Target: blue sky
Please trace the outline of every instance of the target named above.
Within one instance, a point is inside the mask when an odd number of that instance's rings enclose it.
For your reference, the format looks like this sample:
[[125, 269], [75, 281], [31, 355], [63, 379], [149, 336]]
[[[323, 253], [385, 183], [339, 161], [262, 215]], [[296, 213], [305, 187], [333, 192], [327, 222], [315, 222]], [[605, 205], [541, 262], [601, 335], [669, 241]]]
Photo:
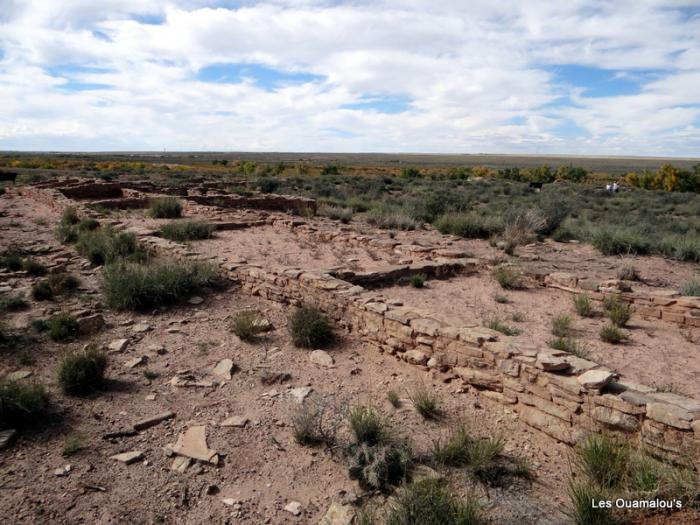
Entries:
[[475, 2], [381, 1], [276, 0], [271, 2], [186, 0], [111, 0], [98, 4], [85, 0], [28, 0], [8, 4], [0, 19], [0, 98], [5, 102], [0, 117], [0, 149], [96, 150], [115, 149], [440, 152], [549, 153], [574, 154], [700, 156], [700, 7], [696, 1], [606, 1]]

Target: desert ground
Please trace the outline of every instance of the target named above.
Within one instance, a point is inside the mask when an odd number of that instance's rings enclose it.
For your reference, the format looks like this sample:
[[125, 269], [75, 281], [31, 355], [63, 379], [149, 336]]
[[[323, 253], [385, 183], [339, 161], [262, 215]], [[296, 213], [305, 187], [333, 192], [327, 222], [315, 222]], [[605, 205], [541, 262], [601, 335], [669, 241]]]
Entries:
[[[311, 172], [285, 178], [284, 169], [276, 175], [229, 176], [242, 162], [263, 162], [259, 156], [213, 154], [190, 165], [186, 154], [168, 157], [168, 174], [146, 154], [127, 160], [146, 166], [122, 171], [124, 156], [91, 158], [110, 167], [77, 169], [60, 156], [43, 159], [55, 166], [5, 165], [20, 177], [0, 194], [1, 311], [0, 374], [4, 384], [41, 385], [49, 402], [36, 416], [16, 424], [1, 403], [0, 523], [385, 523], [405, 489], [424, 480], [438, 479], [454, 498], [478, 504], [481, 523], [565, 524], [579, 522], [574, 487], [594, 487], [587, 494], [634, 498], [682, 499], [681, 511], [619, 511], [613, 516], [628, 523], [698, 523], [697, 467], [700, 463], [700, 301], [690, 285], [698, 279], [697, 259], [659, 250], [606, 254], [578, 234], [580, 223], [570, 223], [573, 236], [525, 232], [512, 247], [505, 241], [508, 230], [472, 238], [441, 227], [438, 220], [396, 220], [396, 202], [416, 195], [415, 187], [394, 185], [385, 197], [393, 223], [382, 222], [372, 208], [350, 205], [350, 199], [371, 201], [359, 190], [342, 201], [322, 188], [348, 186], [347, 175], [318, 175], [313, 163], [354, 166], [364, 179], [399, 176], [394, 163], [422, 166], [429, 172], [465, 163], [461, 157], [412, 158], [267, 156], [264, 162], [312, 162]], [[164, 262], [185, 268], [201, 264], [217, 276], [163, 300], [129, 307], [123, 294], [110, 295], [109, 280], [120, 272], [148, 270]], [[409, 446], [411, 458], [399, 481], [379, 484], [353, 471], [358, 447], [381, 444], [362, 442], [350, 420], [357, 407], [367, 408], [391, 432], [381, 446]], [[599, 487], [580, 459], [593, 435], [623, 444], [628, 457], [624, 480]], [[85, 354], [87, 348], [105, 357], [105, 378], [87, 392], [67, 392], [60, 371], [68, 358]], [[442, 460], [436, 450], [462, 427], [471, 446], [500, 443], [485, 462]], [[300, 307], [310, 307], [326, 321], [335, 336], [324, 343], [299, 344], [293, 317]], [[588, 169], [607, 168], [610, 176], [662, 165], [655, 160], [596, 159]], [[323, 435], [312, 443], [298, 437], [302, 419], [322, 416]], [[75, 287], [36, 291], [55, 275], [76, 277]], [[641, 488], [634, 484], [642, 456], [655, 481]], [[253, 312], [257, 329], [251, 336], [236, 328], [243, 312]], [[135, 246], [117, 254], [113, 242], [121, 234], [133, 235]], [[608, 212], [601, 208], [594, 217], [579, 209], [565, 221], [598, 220]], [[67, 317], [68, 333], [54, 337], [52, 319]], [[137, 273], [123, 274], [124, 289], [138, 289]], [[166, 219], [153, 210], [161, 203], [178, 208]], [[420, 393], [435, 404], [432, 414], [421, 409]], [[496, 169], [509, 158], [488, 163], [482, 157], [473, 162]], [[261, 179], [275, 181], [274, 191], [261, 191]], [[694, 201], [670, 203], [687, 213]], [[528, 199], [542, 198], [512, 183]], [[211, 159], [232, 159], [211, 169]], [[601, 335], [609, 327], [621, 340]], [[166, 232], [173, 223], [180, 238]], [[611, 198], [634, 199], [634, 192]]]

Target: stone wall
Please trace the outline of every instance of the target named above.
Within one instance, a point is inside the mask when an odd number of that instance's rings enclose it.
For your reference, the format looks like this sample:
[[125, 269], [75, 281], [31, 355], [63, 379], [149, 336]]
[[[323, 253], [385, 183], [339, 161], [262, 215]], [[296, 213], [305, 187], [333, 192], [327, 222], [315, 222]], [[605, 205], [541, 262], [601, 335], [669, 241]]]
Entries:
[[246, 197], [228, 194], [220, 195], [190, 195], [185, 198], [198, 204], [227, 208], [240, 209], [246, 208], [289, 213], [300, 215], [314, 215], [316, 212], [316, 200], [301, 197], [269, 194], [258, 196]]
[[646, 292], [633, 291], [631, 283], [615, 279], [596, 282], [589, 279], [578, 278], [575, 274], [560, 272], [548, 274], [544, 279], [544, 285], [564, 290], [574, 293], [584, 293], [595, 300], [601, 300], [607, 295], [615, 295], [620, 299], [631, 304], [634, 312], [647, 319], [657, 319], [689, 327], [700, 327], [700, 297], [690, 296], [682, 296], [679, 291], [670, 289], [663, 289]]
[[[641, 443], [658, 456], [677, 461], [691, 460], [700, 467], [700, 401], [670, 393], [660, 393], [618, 375], [598, 364], [567, 353], [520, 343], [501, 341], [499, 333], [482, 327], [478, 323], [456, 326], [429, 312], [385, 301], [379, 294], [324, 272], [290, 268], [276, 271], [252, 265], [227, 262], [220, 265], [222, 272], [249, 293], [292, 305], [310, 304], [324, 311], [334, 322], [379, 351], [393, 355], [410, 365], [429, 371], [446, 382], [457, 382], [491, 400], [511, 407], [525, 423], [564, 443], [574, 444], [588, 432], [606, 430], [625, 434]], [[620, 282], [589, 283], [568, 274], [555, 273], [541, 277], [542, 284], [575, 292], [586, 291], [599, 300], [607, 293], [616, 293], [630, 301], [629, 293]], [[664, 308], [676, 307], [689, 309], [682, 314], [685, 320], [696, 303], [668, 295], [665, 300], [633, 296], [632, 301], [639, 308], [661, 309], [659, 317], [664, 320]], [[142, 233], [139, 239], [147, 248], [180, 258], [197, 257], [187, 246]], [[60, 209], [70, 205], [66, 197], [54, 189], [41, 190], [28, 187], [26, 194]], [[480, 265], [474, 260], [453, 260], [472, 270]], [[79, 213], [91, 214], [87, 206], [77, 205]], [[294, 221], [284, 221], [277, 225], [284, 228], [298, 223]]]
[[57, 188], [65, 196], [71, 199], [93, 199], [97, 198], [101, 199], [118, 198], [123, 196], [121, 184], [116, 182], [87, 182], [79, 184], [59, 187]]

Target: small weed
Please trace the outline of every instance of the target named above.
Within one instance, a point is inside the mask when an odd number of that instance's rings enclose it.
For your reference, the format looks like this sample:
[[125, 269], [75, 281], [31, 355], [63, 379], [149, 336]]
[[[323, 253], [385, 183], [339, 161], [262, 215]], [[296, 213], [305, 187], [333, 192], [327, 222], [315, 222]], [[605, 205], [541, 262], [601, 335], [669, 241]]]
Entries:
[[62, 342], [73, 338], [78, 335], [79, 326], [74, 316], [64, 312], [51, 317], [46, 321], [46, 325], [49, 335], [52, 340]]
[[582, 346], [575, 340], [569, 337], [560, 337], [549, 341], [549, 346], [553, 349], [567, 352], [585, 360], [590, 353], [588, 349]]
[[16, 272], [21, 270], [23, 265], [23, 261], [21, 255], [18, 250], [13, 249], [5, 251], [2, 257], [0, 265], [6, 268], [11, 271]]
[[618, 344], [622, 342], [627, 338], [625, 334], [616, 326], [612, 324], [609, 324], [602, 327], [599, 334], [602, 341], [613, 344]]
[[526, 316], [521, 312], [514, 312], [511, 316], [511, 320], [514, 322], [521, 323], [525, 321], [526, 320]]
[[330, 325], [327, 319], [318, 309], [311, 307], [303, 307], [296, 310], [289, 319], [288, 326], [295, 346], [305, 348], [310, 348], [326, 346], [333, 341], [334, 335]]
[[244, 341], [253, 341], [260, 334], [269, 330], [270, 328], [269, 323], [258, 313], [254, 311], [246, 310], [235, 315], [232, 325], [232, 331]]
[[182, 214], [182, 204], [176, 198], [168, 197], [163, 198], [152, 199], [149, 206], [149, 213], [152, 218], [179, 218]]
[[157, 372], [147, 369], [148, 370], [144, 370], [143, 374], [144, 378], [148, 380], [148, 381], [152, 381], [158, 378], [160, 376]]
[[436, 396], [424, 386], [421, 386], [414, 389], [408, 393], [408, 396], [418, 413], [426, 419], [438, 419], [441, 414]]
[[417, 288], [423, 288], [425, 285], [425, 277], [426, 276], [418, 274], [420, 275], [413, 275], [410, 279], [410, 283], [412, 287]]
[[49, 404], [49, 396], [47, 390], [39, 383], [0, 380], [0, 429], [25, 427], [40, 420], [47, 412]]
[[606, 434], [591, 434], [577, 450], [576, 463], [580, 470], [591, 480], [601, 487], [606, 488], [615, 488], [625, 479], [630, 455], [630, 451], [624, 443]]
[[27, 307], [28, 305], [25, 299], [20, 295], [16, 295], [12, 296], [4, 296], [0, 297], [0, 311], [16, 311], [21, 310]]
[[27, 259], [23, 261], [23, 270], [32, 276], [41, 276], [46, 275], [47, 271], [46, 266], [39, 262], [32, 259]]
[[324, 444], [331, 446], [336, 442], [336, 433], [338, 425], [338, 414], [334, 414], [330, 406], [319, 403], [308, 403], [299, 408], [292, 418], [293, 433], [296, 442], [302, 445], [311, 445], [309, 446]]
[[397, 490], [395, 498], [391, 504], [386, 521], [386, 525], [482, 525], [487, 523], [477, 497], [470, 496], [465, 499], [459, 498], [451, 494], [444, 480], [430, 479], [423, 479], [411, 483]]
[[377, 411], [370, 407], [360, 406], [356, 406], [351, 409], [348, 416], [351, 429], [357, 443], [365, 443], [369, 445], [375, 445], [389, 440], [389, 432], [387, 428], [387, 422]]
[[163, 226], [159, 231], [161, 237], [178, 242], [207, 239], [211, 238], [215, 228], [212, 224], [202, 221], [182, 221], [180, 222], [173, 222]]
[[488, 328], [499, 332], [507, 336], [516, 336], [522, 333], [522, 330], [517, 328], [511, 327], [503, 323], [496, 319], [492, 319], [485, 322], [484, 325]]
[[571, 331], [571, 327], [572, 319], [567, 315], [560, 315], [552, 319], [551, 324], [551, 332], [554, 336], [559, 338], [568, 337]]
[[617, 274], [617, 278], [621, 280], [634, 281], [640, 281], [640, 276], [637, 270], [634, 266], [630, 265], [625, 265], [618, 270]]
[[517, 271], [507, 267], [499, 266], [493, 270], [493, 275], [496, 280], [503, 289], [511, 290], [515, 290], [524, 288], [521, 274]]
[[38, 301], [43, 301], [51, 299], [53, 296], [53, 291], [47, 280], [43, 280], [37, 282], [32, 285], [31, 293], [33, 298]]
[[508, 297], [503, 295], [497, 294], [494, 298], [495, 302], [501, 304], [507, 304], [509, 301]]
[[582, 317], [592, 317], [594, 310], [590, 298], [585, 294], [575, 294], [573, 297], [574, 308], [577, 314]]
[[613, 301], [606, 310], [606, 315], [614, 325], [620, 328], [625, 327], [631, 316], [631, 308], [629, 304], [618, 301]]
[[83, 438], [80, 434], [74, 433], [70, 433], [65, 436], [63, 445], [62, 454], [65, 457], [67, 457], [75, 454], [84, 448], [84, 443]]
[[700, 281], [696, 280], [692, 280], [687, 282], [682, 285], [680, 289], [680, 293], [685, 296], [700, 296]]
[[58, 382], [63, 392], [70, 395], [84, 395], [99, 389], [103, 386], [105, 378], [105, 373], [108, 363], [108, 359], [106, 353], [94, 347], [90, 346], [82, 351], [66, 355], [59, 364], [58, 371]]

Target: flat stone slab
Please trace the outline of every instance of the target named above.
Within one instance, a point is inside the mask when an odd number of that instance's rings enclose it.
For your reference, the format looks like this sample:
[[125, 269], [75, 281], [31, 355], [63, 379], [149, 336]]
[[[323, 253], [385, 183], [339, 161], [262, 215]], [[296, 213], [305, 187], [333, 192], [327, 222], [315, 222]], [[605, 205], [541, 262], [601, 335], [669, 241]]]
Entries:
[[594, 389], [599, 390], [603, 388], [614, 378], [614, 374], [607, 370], [589, 370], [577, 377], [578, 382], [586, 389]]
[[330, 354], [325, 351], [321, 350], [313, 350], [309, 355], [310, 361], [315, 364], [320, 366], [327, 367], [333, 366], [334, 362], [333, 358]]
[[146, 358], [142, 356], [141, 356], [130, 360], [126, 362], [124, 366], [128, 368], [134, 368], [146, 362]]
[[143, 419], [133, 424], [134, 430], [138, 431], [146, 429], [156, 425], [164, 421], [175, 417], [175, 413], [171, 411], [166, 411], [151, 417]]
[[221, 426], [226, 427], [235, 427], [242, 428], [246, 426], [249, 420], [247, 417], [241, 416], [233, 416], [224, 420], [221, 424]]
[[207, 446], [206, 437], [206, 427], [201, 425], [191, 427], [179, 435], [176, 443], [171, 448], [172, 452], [179, 455], [206, 462], [216, 465], [218, 464], [218, 453]]
[[112, 352], [121, 352], [125, 350], [128, 346], [129, 340], [123, 338], [122, 339], [118, 339], [111, 341], [108, 345], [108, 350]]
[[217, 364], [213, 370], [213, 374], [223, 379], [228, 380], [232, 379], [232, 373], [234, 369], [234, 364], [232, 360], [228, 358], [222, 360]]
[[27, 370], [20, 370], [8, 374], [5, 378], [6, 380], [11, 381], [16, 381], [28, 378], [32, 375], [32, 372]]
[[332, 503], [318, 525], [352, 525], [356, 512], [351, 505], [342, 505], [338, 503]]
[[126, 464], [130, 464], [140, 460], [143, 458], [143, 451], [131, 451], [128, 452], [117, 454], [110, 457], [112, 459]]
[[298, 388], [293, 388], [289, 390], [289, 394], [296, 400], [296, 402], [301, 404], [309, 394], [313, 391], [313, 387], [296, 387]]
[[301, 503], [294, 501], [292, 501], [287, 504], [284, 508], [284, 510], [290, 513], [295, 516], [300, 516], [302, 507]]

